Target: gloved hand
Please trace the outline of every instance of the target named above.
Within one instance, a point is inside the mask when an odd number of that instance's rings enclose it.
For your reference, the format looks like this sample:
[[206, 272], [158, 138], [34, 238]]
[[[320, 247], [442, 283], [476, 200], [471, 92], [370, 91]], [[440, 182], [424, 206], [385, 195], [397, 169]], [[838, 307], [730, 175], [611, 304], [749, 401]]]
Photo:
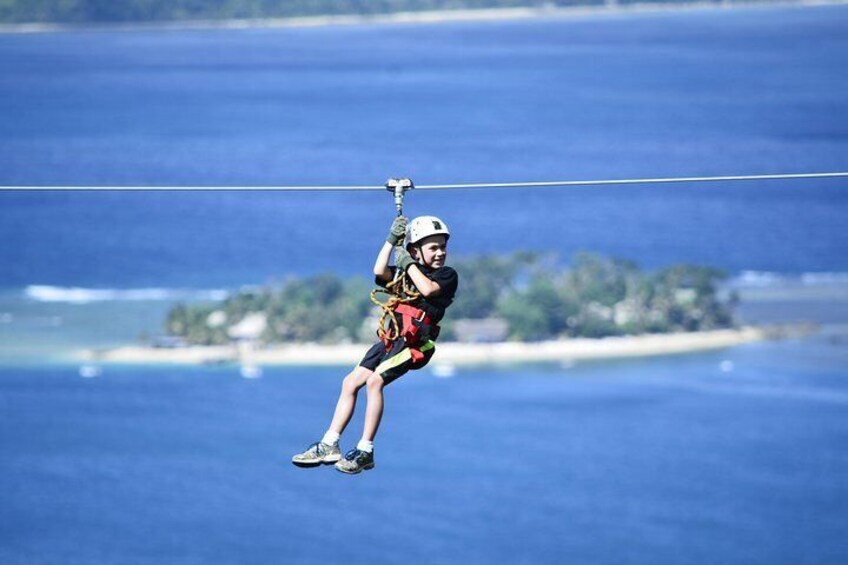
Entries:
[[412, 265], [417, 263], [412, 257], [409, 252], [402, 248], [397, 251], [396, 257], [396, 266], [404, 272]]
[[395, 218], [392, 224], [389, 234], [385, 240], [395, 247], [401, 242], [402, 242], [406, 234], [408, 219], [402, 215]]

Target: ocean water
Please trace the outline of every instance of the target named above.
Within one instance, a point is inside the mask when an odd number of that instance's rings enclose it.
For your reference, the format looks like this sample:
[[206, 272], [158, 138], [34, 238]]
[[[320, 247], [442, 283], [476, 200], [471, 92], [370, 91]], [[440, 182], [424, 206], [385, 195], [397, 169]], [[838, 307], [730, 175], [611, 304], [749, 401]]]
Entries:
[[[420, 183], [644, 177], [846, 170], [848, 166], [848, 81], [848, 10], [843, 6], [712, 10], [477, 24], [330, 27], [319, 29], [93, 32], [0, 36], [0, 184], [143, 185], [381, 184], [388, 176], [408, 175]], [[177, 299], [199, 299], [241, 287], [321, 272], [366, 277], [394, 211], [389, 193], [0, 193], [0, 355], [42, 359], [81, 345], [104, 346], [161, 331], [161, 314]], [[581, 249], [627, 258], [649, 269], [683, 262], [715, 265], [738, 277], [844, 277], [848, 269], [848, 191], [844, 179], [558, 189], [413, 192], [406, 197], [407, 214], [438, 213], [452, 227], [452, 257], [530, 250], [556, 254], [564, 262]]]
[[[472, 24], [331, 27], [318, 29], [94, 32], [0, 36], [0, 185], [165, 185], [381, 184], [388, 176], [408, 176], [419, 183], [581, 179], [833, 171], [848, 169], [848, 33], [848, 10], [844, 6], [758, 8]], [[308, 272], [367, 273], [395, 209], [388, 193], [310, 194], [16, 194], [0, 192], [0, 288], [22, 291], [30, 285], [108, 289], [169, 288], [230, 288]], [[405, 198], [408, 214], [441, 214], [454, 232], [453, 255], [531, 250], [557, 253], [565, 260], [584, 249], [630, 258], [649, 268], [687, 261], [711, 264], [736, 273], [747, 270], [783, 273], [848, 272], [848, 192], [845, 179], [605, 188], [414, 192]]]
[[[260, 379], [243, 379], [235, 366], [193, 368], [104, 366], [99, 378], [82, 378], [75, 350], [134, 342], [140, 333], [156, 334], [171, 302], [218, 297], [234, 288], [319, 272], [366, 276], [394, 212], [388, 193], [278, 194], [0, 193], [0, 564], [204, 563], [400, 563], [845, 563], [848, 377], [848, 188], [843, 180], [552, 190], [409, 193], [408, 214], [437, 213], [450, 223], [452, 256], [532, 250], [568, 256], [585, 249], [633, 259], [648, 269], [686, 261], [726, 268], [743, 297], [743, 321], [815, 320], [826, 325], [805, 339], [754, 344], [706, 354], [593, 364], [463, 369], [447, 380], [424, 370], [389, 387], [375, 470], [359, 477], [291, 467], [289, 457], [316, 439], [326, 426], [344, 369], [265, 368]], [[402, 174], [424, 183], [831, 171], [848, 169], [848, 6], [711, 10], [495, 23], [270, 30], [91, 32], [0, 36], [0, 184], [375, 184]], [[344, 444], [355, 442], [362, 419], [362, 404]]]
[[[405, 376], [386, 390], [386, 412], [376, 444], [376, 468], [358, 476], [345, 476], [331, 468], [298, 469], [288, 459], [324, 432], [343, 375], [332, 369], [266, 369], [261, 379], [242, 379], [234, 368], [106, 368], [99, 378], [81, 379], [74, 369], [0, 370], [0, 474], [4, 486], [0, 511], [0, 561], [9, 565], [129, 563], [223, 564], [344, 562], [357, 563], [690, 563], [842, 564], [847, 558], [848, 457], [843, 445], [848, 429], [845, 344], [818, 337], [812, 340], [757, 344], [714, 353], [618, 363], [462, 370], [453, 378], [437, 378], [427, 370]], [[361, 430], [362, 404], [342, 445], [351, 448]]]

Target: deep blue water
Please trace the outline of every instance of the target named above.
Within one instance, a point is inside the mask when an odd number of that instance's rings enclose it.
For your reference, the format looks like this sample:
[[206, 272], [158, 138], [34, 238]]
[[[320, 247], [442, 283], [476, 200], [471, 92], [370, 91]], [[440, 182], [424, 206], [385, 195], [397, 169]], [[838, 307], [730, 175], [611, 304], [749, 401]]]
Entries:
[[[305, 470], [292, 467], [288, 458], [324, 432], [342, 375], [335, 369], [267, 369], [262, 379], [241, 380], [235, 368], [183, 369], [106, 367], [100, 379], [80, 379], [74, 369], [1, 370], [0, 381], [0, 473], [4, 487], [0, 516], [0, 561], [8, 565], [127, 563], [221, 564], [346, 562], [355, 563], [507, 563], [692, 564], [710, 563], [839, 564], [848, 561], [848, 492], [846, 347], [824, 339], [745, 346], [724, 352], [632, 362], [577, 365], [569, 369], [529, 368], [460, 371], [454, 379], [437, 379], [426, 371], [408, 375], [387, 389], [385, 418], [376, 445], [376, 469], [352, 478], [329, 468]], [[363, 411], [361, 404], [342, 446], [349, 447], [359, 436]], [[730, 361], [733, 371], [719, 370]]]
[[[389, 176], [408, 175], [419, 183], [644, 177], [847, 170], [848, 162], [848, 8], [840, 7], [746, 9], [497, 23], [227, 31], [84, 32], [0, 36], [0, 184], [380, 184]], [[233, 287], [287, 275], [320, 272], [367, 273], [394, 210], [388, 194], [0, 194], [0, 288], [19, 289], [32, 284], [110, 288], [165, 287]], [[442, 214], [454, 231], [452, 254], [467, 255], [525, 249], [558, 252], [565, 260], [581, 248], [626, 257], [652, 268], [679, 262], [709, 263], [726, 269], [789, 272], [848, 271], [848, 191], [844, 180], [558, 190], [413, 193], [407, 198], [407, 212]]]
[[[155, 331], [169, 302], [190, 289], [230, 288], [305, 273], [367, 274], [394, 211], [388, 194], [0, 194], [0, 563], [8, 565], [133, 563], [408, 563], [837, 564], [848, 562], [847, 350], [845, 326], [803, 340], [757, 344], [709, 354], [561, 367], [478, 368], [441, 380], [425, 370], [390, 386], [374, 472], [347, 478], [330, 469], [299, 470], [287, 461], [325, 430], [342, 374], [338, 369], [265, 368], [263, 379], [243, 380], [235, 368], [104, 367], [102, 378], [84, 379], [61, 356], [74, 348], [132, 341], [140, 330]], [[507, 23], [333, 28], [295, 30], [88, 32], [0, 37], [0, 184], [377, 184], [390, 175], [408, 175], [420, 183], [848, 170], [848, 6], [701, 11]], [[848, 188], [843, 180], [594, 189], [411, 193], [407, 211], [442, 215], [452, 227], [451, 254], [468, 255], [526, 249], [569, 255], [582, 248], [626, 257], [651, 267], [686, 261], [777, 273], [848, 272]], [[845, 323], [844, 275], [840, 284], [818, 295], [798, 279], [792, 288], [807, 297], [790, 308], [803, 319], [814, 309], [826, 323]], [[783, 295], [766, 294], [746, 311], [764, 319], [779, 319]], [[106, 302], [74, 304], [72, 286], [119, 290]], [[140, 300], [122, 290], [165, 288], [165, 300]], [[361, 429], [362, 402], [343, 446], [351, 446]]]

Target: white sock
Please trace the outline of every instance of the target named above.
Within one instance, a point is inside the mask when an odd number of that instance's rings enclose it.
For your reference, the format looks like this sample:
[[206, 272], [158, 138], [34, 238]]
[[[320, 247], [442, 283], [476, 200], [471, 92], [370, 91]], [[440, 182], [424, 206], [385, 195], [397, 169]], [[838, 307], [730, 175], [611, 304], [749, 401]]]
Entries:
[[337, 433], [329, 429], [324, 435], [321, 442], [327, 445], [334, 445], [338, 443], [340, 439], [340, 434]]
[[373, 453], [373, 441], [361, 440], [357, 444], [356, 448], [361, 451], [370, 452], [368, 453]]

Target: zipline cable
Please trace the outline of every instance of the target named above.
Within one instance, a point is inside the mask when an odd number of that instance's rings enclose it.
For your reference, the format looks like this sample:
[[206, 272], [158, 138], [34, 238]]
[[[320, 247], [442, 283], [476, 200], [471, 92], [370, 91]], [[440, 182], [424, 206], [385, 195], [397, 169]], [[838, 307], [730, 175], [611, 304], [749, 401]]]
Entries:
[[585, 186], [616, 185], [643, 184], [684, 183], [734, 181], [773, 180], [784, 179], [839, 178], [848, 177], [848, 172], [832, 172], [830, 173], [811, 173], [789, 174], [718, 176], [656, 178], [624, 179], [596, 180], [579, 180], [511, 183], [488, 183], [437, 185], [417, 185], [415, 189], [474, 189], [497, 188], [529, 188], [552, 187]]
[[[848, 178], [848, 172], [826, 172], [824, 173], [800, 173], [744, 175], [679, 177], [590, 180], [573, 180], [526, 182], [472, 183], [419, 185], [414, 186], [418, 190], [529, 188], [544, 188], [590, 186], [689, 183], [724, 182], [770, 180]], [[368, 185], [287, 186], [76, 186], [67, 185], [47, 186], [10, 186], [0, 186], [0, 191], [86, 191], [161, 192], [179, 191], [186, 192], [263, 191], [286, 191], [297, 192], [320, 191], [357, 191], [386, 190], [386, 186]]]

